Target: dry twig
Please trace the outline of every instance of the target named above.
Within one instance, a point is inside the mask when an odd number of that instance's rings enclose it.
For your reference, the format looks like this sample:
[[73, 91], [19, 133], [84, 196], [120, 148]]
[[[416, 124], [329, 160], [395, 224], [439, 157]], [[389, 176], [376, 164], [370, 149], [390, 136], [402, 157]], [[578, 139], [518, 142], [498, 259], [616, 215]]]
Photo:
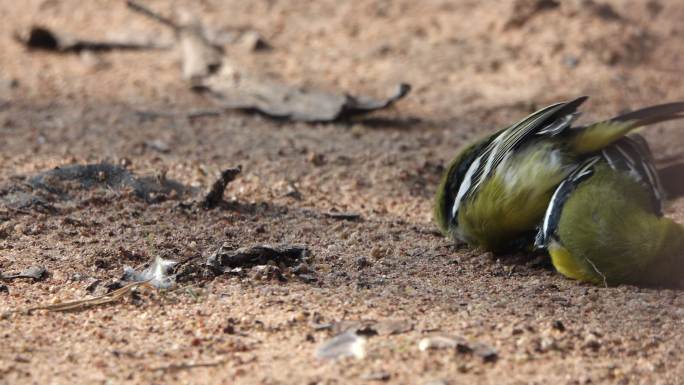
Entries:
[[134, 289], [140, 286], [149, 286], [148, 281], [131, 283], [109, 293], [99, 296], [91, 298], [70, 301], [54, 304], [37, 306], [27, 309], [27, 313], [36, 310], [44, 310], [61, 312], [82, 310], [94, 306], [115, 302], [123, 298], [123, 297]]

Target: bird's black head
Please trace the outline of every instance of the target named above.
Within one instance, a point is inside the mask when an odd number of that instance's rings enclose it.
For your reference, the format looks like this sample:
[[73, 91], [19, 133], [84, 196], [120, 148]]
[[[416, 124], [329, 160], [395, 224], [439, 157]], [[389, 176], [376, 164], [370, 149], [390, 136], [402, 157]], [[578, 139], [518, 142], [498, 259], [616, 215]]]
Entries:
[[450, 163], [446, 169], [436, 193], [434, 208], [434, 218], [437, 225], [440, 230], [444, 235], [448, 235], [451, 231], [450, 230], [457, 226], [457, 219], [453, 217], [452, 210], [456, 196], [462, 182], [471, 165], [496, 135], [494, 135], [464, 147], [454, 159]]

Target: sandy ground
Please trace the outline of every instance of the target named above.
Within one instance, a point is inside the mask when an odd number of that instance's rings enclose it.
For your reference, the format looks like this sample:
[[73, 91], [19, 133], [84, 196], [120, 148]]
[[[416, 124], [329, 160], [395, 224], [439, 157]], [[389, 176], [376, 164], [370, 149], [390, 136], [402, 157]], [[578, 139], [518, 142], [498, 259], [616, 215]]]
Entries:
[[[540, 106], [584, 94], [591, 96], [582, 119], [600, 118], [643, 105], [684, 99], [684, 4], [679, 1], [517, 1], [513, 2], [376, 0], [334, 1], [151, 1], [144, 3], [171, 16], [176, 8], [187, 8], [215, 29], [246, 26], [258, 30], [274, 48], [260, 53], [229, 46], [229, 56], [251, 70], [271, 74], [289, 83], [380, 96], [398, 81], [411, 83], [414, 91], [394, 108], [354, 122], [319, 124], [274, 122], [259, 116], [237, 113], [188, 118], [188, 112], [215, 107], [210, 101], [189, 91], [179, 76], [179, 56], [173, 51], [116, 52], [93, 54], [58, 54], [26, 50], [11, 37], [15, 31], [37, 23], [77, 36], [98, 39], [126, 36], [172, 41], [172, 32], [132, 13], [119, 1], [3, 0], [0, 9], [0, 185], [20, 185], [27, 177], [60, 165], [106, 162], [125, 165], [138, 176], [165, 176], [203, 190], [219, 170], [241, 164], [244, 172], [226, 189], [226, 202], [213, 210], [185, 207], [173, 198], [153, 205], [125, 192], [102, 188], [73, 191], [69, 200], [55, 202], [56, 210], [13, 210], [0, 205], [0, 272], [16, 272], [37, 264], [50, 272], [45, 280], [18, 279], [2, 283], [7, 290], [0, 292], [0, 382], [7, 384], [128, 383], [353, 384], [385, 382], [403, 384], [681, 384], [684, 377], [684, 296], [681, 291], [631, 287], [600, 288], [564, 279], [534, 256], [494, 256], [453, 246], [434, 231], [430, 216], [431, 198], [444, 165], [465, 141], [514, 121]], [[283, 267], [284, 280], [263, 277], [255, 270], [213, 277], [203, 272], [191, 275], [169, 292], [144, 289], [120, 302], [71, 313], [10, 311], [89, 296], [87, 288], [100, 279], [93, 292], [101, 294], [122, 275], [123, 265], [138, 266], [157, 256], [200, 264], [224, 243], [233, 248], [265, 243], [305, 244], [310, 250], [309, 279], [304, 280]], [[410, 329], [368, 337], [364, 359], [319, 360], [313, 352], [334, 333], [318, 326], [343, 320], [399, 320]], [[495, 348], [497, 361], [451, 350], [419, 351], [419, 340], [434, 334], [457, 336]], [[679, 153], [684, 142], [676, 124], [658, 126], [644, 132], [660, 160]], [[349, 221], [324, 215], [331, 210], [361, 214], [361, 220]], [[668, 215], [684, 220], [684, 202], [678, 200], [668, 210]]]

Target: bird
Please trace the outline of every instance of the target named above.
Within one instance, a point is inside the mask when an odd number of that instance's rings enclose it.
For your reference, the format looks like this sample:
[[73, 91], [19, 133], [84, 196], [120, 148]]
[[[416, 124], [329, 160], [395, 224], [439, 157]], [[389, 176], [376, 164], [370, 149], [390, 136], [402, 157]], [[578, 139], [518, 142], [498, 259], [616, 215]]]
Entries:
[[684, 227], [663, 215], [662, 209], [665, 196], [648, 147], [641, 138], [628, 136], [620, 140], [596, 155], [586, 159], [570, 174], [557, 187], [548, 206], [535, 243], [537, 247], [548, 251], [553, 265], [558, 272], [569, 278], [606, 286], [624, 284], [655, 286], [678, 286], [684, 283]]
[[597, 154], [639, 127], [684, 117], [684, 102], [667, 103], [640, 109], [585, 126], [572, 126], [580, 114], [578, 109], [589, 97], [583, 96], [572, 100], [553, 104], [539, 110], [512, 125], [465, 146], [446, 167], [434, 198], [433, 216], [437, 226], [444, 235], [456, 241], [487, 251], [499, 254], [532, 249], [539, 224], [558, 185], [585, 160]]

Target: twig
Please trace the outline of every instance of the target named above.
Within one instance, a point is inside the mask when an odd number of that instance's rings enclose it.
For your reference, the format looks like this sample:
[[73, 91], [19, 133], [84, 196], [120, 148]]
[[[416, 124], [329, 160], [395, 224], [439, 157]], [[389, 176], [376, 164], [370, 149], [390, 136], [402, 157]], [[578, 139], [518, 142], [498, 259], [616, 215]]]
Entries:
[[335, 212], [331, 211], [332, 212], [328, 212], [324, 213], [325, 216], [333, 219], [344, 220], [355, 221], [361, 219], [361, 215], [357, 213], [355, 213]]
[[218, 366], [224, 364], [228, 360], [221, 360], [216, 362], [202, 363], [192, 363], [170, 364], [170, 365], [151, 368], [151, 370], [156, 371], [169, 371], [173, 372], [183, 370], [187, 370], [195, 368], [208, 367], [213, 367]]
[[224, 113], [223, 109], [214, 110], [209, 109], [205, 110], [194, 110], [183, 112], [167, 112], [148, 110], [138, 110], [134, 112], [142, 118], [146, 119], [169, 118], [181, 118], [194, 119], [204, 117], [212, 117], [219, 116]]
[[78, 300], [69, 301], [61, 303], [48, 305], [43, 305], [27, 309], [26, 311], [29, 312], [37, 310], [60, 311], [58, 312], [81, 310], [94, 306], [101, 305], [117, 301], [139, 286], [149, 286], [148, 281], [144, 281], [142, 282], [137, 282], [131, 283], [109, 293], [96, 297]]
[[230, 182], [234, 180], [241, 171], [241, 166], [224, 170], [221, 172], [221, 176], [214, 182], [210, 190], [206, 195], [202, 203], [204, 208], [209, 209], [216, 207], [222, 199], [224, 191], [226, 187]]
[[181, 28], [179, 25], [170, 19], [150, 9], [135, 1], [131, 0], [127, 0], [126, 3], [127, 7], [132, 11], [136, 12], [151, 19], [160, 23], [177, 31]]

